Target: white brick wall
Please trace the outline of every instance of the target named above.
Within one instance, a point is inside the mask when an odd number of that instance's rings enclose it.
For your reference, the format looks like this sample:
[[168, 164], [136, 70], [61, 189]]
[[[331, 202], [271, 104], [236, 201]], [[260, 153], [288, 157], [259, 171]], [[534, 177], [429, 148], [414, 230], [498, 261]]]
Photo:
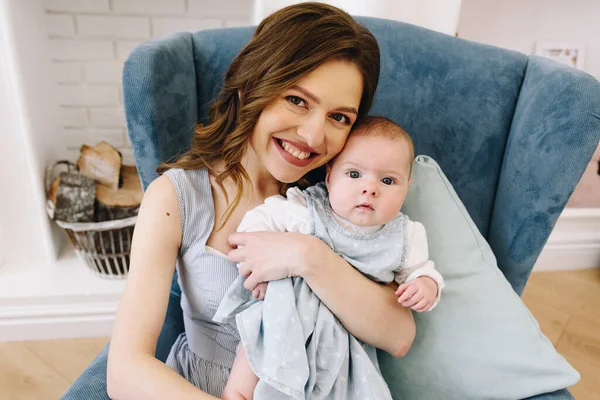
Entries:
[[168, 1], [160, 0], [116, 0], [113, 6], [115, 12], [119, 13], [128, 14], [172, 15], [173, 14], [185, 14], [186, 10], [185, 0], [172, 0]]
[[61, 117], [64, 127], [71, 128], [82, 128], [88, 126], [88, 121], [87, 110], [84, 108], [71, 108], [61, 107]]
[[79, 12], [109, 12], [109, 0], [45, 0], [45, 6], [47, 11]]
[[81, 66], [79, 63], [62, 63], [54, 62], [52, 66], [53, 71], [53, 75], [57, 83], [78, 83], [82, 81]]
[[79, 60], [96, 60], [109, 59], [114, 57], [114, 46], [112, 41], [84, 40], [52, 39], [49, 39], [50, 56], [56, 61]]
[[121, 80], [124, 61], [132, 50], [141, 42], [165, 36], [178, 31], [194, 31], [224, 27], [246, 26], [251, 24], [254, 0], [44, 0], [46, 10], [50, 53], [53, 61], [52, 72], [58, 86], [56, 95], [61, 107], [64, 142], [71, 158], [76, 158], [81, 144], [94, 144], [101, 140], [106, 140], [121, 151], [126, 162], [132, 163], [133, 159], [127, 134], [123, 109]]
[[226, 18], [246, 18], [251, 19], [253, 11], [254, 1], [252, 0], [189, 0], [189, 13], [196, 15]]
[[98, 107], [90, 109], [90, 121], [92, 126], [99, 127], [116, 127], [125, 128], [125, 124], [124, 113], [123, 108], [119, 107]]
[[174, 32], [181, 31], [192, 31], [192, 32], [201, 30], [219, 28], [223, 27], [223, 21], [216, 19], [186, 19], [164, 18], [153, 18], [152, 23], [153, 36], [158, 38], [166, 36]]
[[48, 32], [49, 36], [52, 37], [58, 36], [59, 37], [71, 37], [75, 35], [75, 27], [74, 20], [73, 16], [69, 15], [57, 14], [47, 14]]
[[103, 61], [99, 62], [91, 62], [83, 64], [84, 72], [84, 78], [86, 82], [93, 83], [111, 83], [120, 85], [122, 80], [123, 62], [119, 61]]
[[60, 105], [65, 106], [104, 106], [119, 105], [119, 94], [117, 86], [67, 85], [60, 85], [57, 90], [57, 95]]
[[148, 18], [136, 17], [110, 16], [78, 16], [77, 21], [78, 33], [83, 36], [123, 38], [150, 38], [150, 26]]

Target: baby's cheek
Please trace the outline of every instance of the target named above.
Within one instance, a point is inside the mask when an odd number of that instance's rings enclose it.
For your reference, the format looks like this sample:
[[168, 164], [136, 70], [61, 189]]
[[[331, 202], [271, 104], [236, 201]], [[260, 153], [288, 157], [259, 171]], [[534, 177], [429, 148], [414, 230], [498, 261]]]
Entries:
[[330, 204], [332, 208], [335, 213], [343, 218], [348, 218], [346, 210], [348, 209], [348, 205], [349, 201], [347, 196], [340, 195], [339, 191], [335, 190], [334, 192], [330, 193]]

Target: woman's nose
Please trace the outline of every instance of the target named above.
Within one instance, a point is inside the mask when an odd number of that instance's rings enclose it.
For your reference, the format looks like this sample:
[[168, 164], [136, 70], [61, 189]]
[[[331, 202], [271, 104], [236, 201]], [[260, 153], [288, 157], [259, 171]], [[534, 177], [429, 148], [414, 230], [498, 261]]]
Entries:
[[324, 130], [325, 128], [325, 118], [315, 113], [304, 120], [302, 124], [298, 127], [297, 131], [298, 135], [302, 137], [305, 141], [308, 146], [314, 149], [318, 149], [324, 142], [324, 138], [325, 134]]

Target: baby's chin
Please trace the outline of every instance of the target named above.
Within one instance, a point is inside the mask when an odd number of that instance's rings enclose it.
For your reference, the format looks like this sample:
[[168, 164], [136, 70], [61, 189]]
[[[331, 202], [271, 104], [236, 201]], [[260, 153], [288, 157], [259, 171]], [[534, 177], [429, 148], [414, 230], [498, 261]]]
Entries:
[[362, 227], [369, 227], [376, 226], [384, 224], [382, 223], [378, 222], [377, 218], [374, 218], [374, 216], [354, 215], [350, 215], [346, 216], [341, 217], [357, 226]]

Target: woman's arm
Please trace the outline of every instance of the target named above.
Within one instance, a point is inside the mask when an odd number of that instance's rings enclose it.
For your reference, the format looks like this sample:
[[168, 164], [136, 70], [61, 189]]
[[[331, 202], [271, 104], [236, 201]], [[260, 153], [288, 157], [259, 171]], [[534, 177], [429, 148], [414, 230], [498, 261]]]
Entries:
[[415, 325], [411, 312], [397, 303], [397, 297], [394, 292], [397, 286], [386, 286], [375, 283], [361, 274], [316, 237], [298, 233], [281, 233], [263, 232], [239, 233], [230, 234], [229, 241], [232, 247], [242, 246], [228, 253], [229, 260], [243, 263], [240, 267], [240, 274], [248, 277], [243, 286], [252, 291], [258, 283], [294, 276], [302, 276], [316, 294], [354, 336], [397, 357], [405, 356], [412, 344], [415, 334]]
[[140, 209], [132, 241], [130, 268], [125, 289], [120, 300], [110, 345], [107, 375], [107, 388], [109, 396], [114, 399], [162, 399], [169, 398], [202, 400], [215, 398], [201, 391], [160, 361], [155, 358], [155, 348], [164, 320], [169, 297], [170, 287], [182, 234], [179, 208], [175, 191], [168, 177], [162, 176], [155, 180], [146, 191]]
[[409, 351], [415, 336], [416, 330], [413, 318], [410, 310], [398, 304], [394, 286], [381, 285], [367, 278], [336, 254], [318, 238], [308, 237], [309, 241], [306, 263], [301, 267], [298, 274], [303, 277], [314, 292], [342, 323], [350, 333], [361, 340], [385, 351], [397, 357], [403, 357]]

